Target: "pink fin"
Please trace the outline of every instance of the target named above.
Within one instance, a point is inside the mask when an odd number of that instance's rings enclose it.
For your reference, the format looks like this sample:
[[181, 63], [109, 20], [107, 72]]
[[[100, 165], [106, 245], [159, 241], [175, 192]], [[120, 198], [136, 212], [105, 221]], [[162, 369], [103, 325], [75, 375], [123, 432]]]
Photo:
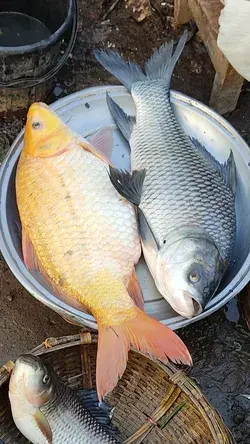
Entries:
[[24, 263], [26, 267], [27, 267], [29, 271], [35, 271], [35, 270], [39, 271], [45, 280], [52, 288], [55, 295], [64, 302], [73, 307], [77, 309], [85, 312], [90, 313], [86, 307], [81, 303], [75, 299], [71, 298], [65, 293], [63, 291], [60, 287], [60, 285], [56, 285], [48, 275], [44, 268], [39, 262], [35, 254], [33, 245], [28, 235], [26, 230], [22, 226], [22, 247]]
[[101, 129], [90, 138], [89, 142], [100, 152], [105, 154], [109, 160], [111, 159], [113, 148], [113, 131], [111, 127], [105, 127]]
[[24, 263], [27, 268], [29, 271], [33, 271], [38, 269], [37, 265], [37, 261], [35, 255], [33, 246], [27, 233], [27, 232], [23, 226], [22, 228], [22, 250]]
[[39, 264], [38, 269], [41, 274], [53, 289], [54, 294], [60, 299], [67, 304], [81, 311], [83, 311], [87, 313], [90, 313], [86, 307], [80, 302], [73, 298], [69, 296], [61, 289], [60, 285], [55, 284], [52, 280], [48, 275], [45, 269]]
[[112, 136], [113, 132], [111, 127], [107, 127], [100, 130], [88, 141], [84, 138], [78, 136], [78, 142], [82, 148], [90, 152], [97, 157], [109, 165], [112, 165], [110, 157], [112, 153], [112, 141], [113, 137]]
[[44, 436], [47, 444], [52, 444], [52, 439], [53, 439], [52, 435], [52, 431], [48, 421], [47, 420], [43, 413], [38, 409], [37, 410], [33, 417], [37, 426], [41, 432]]
[[171, 360], [176, 363], [180, 363], [191, 365], [192, 360], [187, 348], [180, 338], [171, 329], [157, 321], [135, 307], [135, 315], [131, 320], [126, 320], [122, 323], [118, 325], [104, 325], [98, 322], [98, 341], [97, 364], [97, 371], [96, 376], [98, 397], [101, 402], [103, 397], [113, 389], [124, 372], [126, 368], [128, 357], [128, 352], [131, 347], [148, 354], [164, 362]]
[[136, 274], [135, 269], [133, 269], [127, 289], [130, 296], [133, 300], [137, 306], [139, 308], [143, 310], [144, 308], [144, 301], [143, 296], [138, 279]]

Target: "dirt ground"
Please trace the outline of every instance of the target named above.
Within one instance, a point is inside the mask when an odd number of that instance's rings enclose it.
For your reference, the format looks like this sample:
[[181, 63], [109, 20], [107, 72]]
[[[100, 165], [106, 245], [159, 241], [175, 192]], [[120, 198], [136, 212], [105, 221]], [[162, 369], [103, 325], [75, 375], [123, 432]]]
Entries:
[[[208, 318], [185, 329], [181, 334], [193, 354], [194, 366], [190, 373], [198, 383], [206, 396], [221, 413], [224, 419], [233, 432], [238, 444], [250, 443], [250, 402], [239, 395], [250, 392], [250, 336], [243, 321], [240, 316], [235, 299], [223, 309]], [[107, 0], [79, 0], [79, 11], [80, 19], [78, 37], [72, 56], [57, 77], [57, 85], [53, 94], [46, 102], [51, 102], [63, 96], [90, 86], [117, 82], [95, 62], [92, 53], [94, 47], [116, 48], [123, 54], [138, 62], [143, 62], [152, 52], [157, 47], [172, 36], [177, 36], [180, 31], [172, 27], [172, 1], [162, 2], [155, 0], [156, 12], [144, 23], [138, 24], [129, 17], [121, 1], [104, 22], [102, 18], [112, 2]], [[38, 302], [24, 290], [12, 275], [4, 261], [0, 259], [0, 289], [1, 299], [0, 322], [0, 365], [40, 343], [47, 337], [69, 334], [78, 330]], [[187, 45], [173, 76], [172, 87], [193, 97], [207, 104], [212, 86], [214, 71], [204, 47], [195, 36]], [[250, 144], [250, 93], [246, 84], [243, 90], [236, 110], [227, 118]], [[23, 120], [14, 116], [10, 119], [1, 119], [0, 151], [7, 151], [13, 140], [23, 126]]]

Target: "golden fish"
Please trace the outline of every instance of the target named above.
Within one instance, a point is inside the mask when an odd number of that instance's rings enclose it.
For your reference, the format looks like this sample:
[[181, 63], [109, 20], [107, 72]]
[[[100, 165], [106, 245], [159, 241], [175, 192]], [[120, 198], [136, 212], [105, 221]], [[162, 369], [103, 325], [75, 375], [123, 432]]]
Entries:
[[30, 108], [28, 113], [24, 139], [24, 145], [18, 165], [16, 180], [17, 201], [22, 225], [22, 243], [24, 262], [29, 270], [38, 269], [50, 283], [58, 296], [72, 305], [92, 313], [97, 320], [99, 333], [97, 360], [97, 388], [99, 399], [112, 390], [125, 370], [130, 347], [149, 353], [165, 361], [167, 356], [174, 361], [190, 364], [191, 358], [187, 349], [179, 337], [167, 327], [142, 312], [143, 299], [134, 268], [140, 257], [141, 250], [134, 207], [120, 196], [111, 184], [108, 173], [112, 135], [111, 129], [102, 130], [89, 142], [76, 135], [43, 103], [34, 103]]

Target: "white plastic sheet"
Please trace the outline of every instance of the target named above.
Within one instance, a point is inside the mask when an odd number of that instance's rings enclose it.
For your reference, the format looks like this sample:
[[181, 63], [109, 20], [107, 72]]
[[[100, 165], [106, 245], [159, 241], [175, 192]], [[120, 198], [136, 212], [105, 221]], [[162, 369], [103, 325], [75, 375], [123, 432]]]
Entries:
[[234, 69], [246, 79], [250, 82], [250, 0], [223, 0], [224, 7], [221, 13], [219, 20], [220, 28], [217, 42], [219, 47]]

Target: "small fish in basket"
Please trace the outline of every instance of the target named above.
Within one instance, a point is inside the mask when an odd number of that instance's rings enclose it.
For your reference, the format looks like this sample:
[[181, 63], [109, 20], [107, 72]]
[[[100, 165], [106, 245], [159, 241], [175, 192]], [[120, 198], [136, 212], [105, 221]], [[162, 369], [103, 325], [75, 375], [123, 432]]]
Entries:
[[39, 357], [27, 354], [19, 357], [11, 374], [9, 388], [9, 396], [13, 418], [17, 427], [26, 438], [34, 444], [118, 444], [118, 430], [111, 423], [112, 409], [104, 402], [99, 405], [96, 390], [83, 390], [76, 392], [65, 386], [53, 371], [46, 366]]
[[29, 108], [24, 138], [24, 146], [19, 160], [16, 177], [16, 187], [17, 203], [22, 226], [22, 246], [24, 262], [29, 270], [38, 270], [51, 285], [55, 294], [69, 304], [92, 313], [98, 322], [97, 389], [99, 400], [114, 388], [126, 368], [129, 350], [131, 346], [164, 361], [168, 358], [175, 362], [191, 364], [191, 357], [184, 343], [171, 329], [150, 317], [143, 310], [143, 298], [134, 268], [139, 259], [141, 252], [140, 242], [134, 206], [119, 195], [110, 182], [108, 171], [112, 146], [112, 139], [109, 132], [103, 130], [88, 141], [73, 133], [49, 107], [44, 104], [36, 103]]

